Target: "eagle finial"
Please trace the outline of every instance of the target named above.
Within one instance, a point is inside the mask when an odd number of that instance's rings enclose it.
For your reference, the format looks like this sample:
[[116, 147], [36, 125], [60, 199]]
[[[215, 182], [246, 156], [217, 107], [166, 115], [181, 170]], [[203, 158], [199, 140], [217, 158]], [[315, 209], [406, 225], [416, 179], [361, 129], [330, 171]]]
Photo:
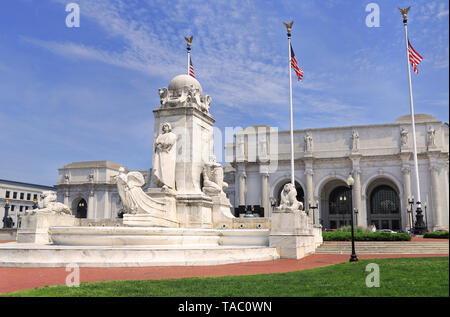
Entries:
[[189, 48], [190, 48], [193, 38], [193, 36], [189, 37], [191, 38], [184, 37], [187, 42], [188, 49]]
[[405, 9], [398, 8], [402, 15], [404, 20], [408, 19], [407, 18], [407, 14], [410, 9], [410, 6]]
[[290, 33], [291, 33], [291, 29], [293, 24], [293, 21], [292, 21], [289, 23], [283, 22], [283, 23], [287, 29], [287, 32]]

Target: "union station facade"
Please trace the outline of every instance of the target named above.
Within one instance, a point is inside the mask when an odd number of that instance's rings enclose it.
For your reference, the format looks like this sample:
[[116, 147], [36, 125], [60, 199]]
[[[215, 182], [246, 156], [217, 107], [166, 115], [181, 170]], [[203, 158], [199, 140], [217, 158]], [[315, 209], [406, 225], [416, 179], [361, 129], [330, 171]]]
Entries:
[[[407, 200], [417, 196], [412, 149], [412, 134], [409, 116], [404, 116], [391, 123], [374, 125], [322, 128], [294, 131], [295, 180], [298, 200], [303, 202], [305, 210], [313, 217], [313, 222], [322, 224], [323, 228], [337, 228], [350, 224], [350, 211], [354, 209], [356, 225], [361, 226], [376, 225], [377, 229], [407, 230], [415, 220], [415, 213], [408, 212], [410, 205]], [[278, 204], [283, 186], [290, 181], [290, 132], [277, 130], [268, 126], [253, 126], [236, 133], [233, 144], [226, 144], [225, 181], [229, 184], [226, 192], [236, 216], [251, 210], [263, 217], [270, 217], [274, 207]], [[428, 230], [449, 229], [449, 126], [431, 116], [422, 114], [416, 116], [416, 128], [421, 195]], [[57, 185], [58, 201], [65, 203], [78, 218], [113, 220], [121, 216], [121, 203], [113, 177], [122, 165], [107, 161], [75, 162], [60, 168]], [[345, 182], [350, 172], [356, 182], [351, 191]], [[151, 169], [141, 171], [149, 186], [151, 182]]]
[[[417, 196], [412, 148], [412, 136], [410, 115], [398, 118], [394, 123], [374, 125], [367, 125], [299, 130], [294, 131], [294, 146], [295, 178], [298, 200], [303, 202], [305, 210], [313, 216], [315, 222], [326, 228], [337, 228], [350, 224], [350, 211], [354, 209], [357, 225], [366, 227], [375, 224], [378, 229], [407, 230], [415, 220], [415, 212], [411, 213], [408, 201]], [[228, 144], [226, 150], [231, 162], [226, 167], [229, 185], [227, 193], [236, 210], [258, 209], [262, 206], [265, 217], [270, 217], [273, 207], [277, 205], [283, 186], [290, 181], [290, 131], [274, 132], [270, 126], [254, 126], [245, 129], [236, 135], [233, 144]], [[423, 115], [415, 115], [422, 208], [426, 214], [426, 223], [429, 230], [449, 229], [449, 127], [432, 116]], [[351, 191], [345, 182], [350, 172], [355, 181]], [[274, 146], [271, 142], [279, 144]]]

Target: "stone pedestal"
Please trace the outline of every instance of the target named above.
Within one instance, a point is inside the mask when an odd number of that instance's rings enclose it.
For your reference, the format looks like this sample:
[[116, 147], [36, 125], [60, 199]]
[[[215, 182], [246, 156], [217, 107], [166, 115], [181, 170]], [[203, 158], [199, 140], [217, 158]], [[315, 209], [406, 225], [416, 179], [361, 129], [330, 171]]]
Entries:
[[211, 198], [203, 194], [204, 195], [177, 195], [177, 218], [179, 222], [179, 226], [182, 228], [213, 228], [212, 215], [213, 202]]
[[65, 215], [43, 214], [36, 213], [38, 214], [26, 215], [22, 217], [21, 227], [17, 233], [17, 241], [20, 243], [28, 243], [47, 244], [51, 242], [49, 238], [48, 232], [50, 227], [55, 226], [74, 226], [78, 225], [78, 219], [71, 215]]
[[316, 244], [315, 231], [312, 224], [304, 211], [287, 211], [282, 210], [272, 212], [272, 226], [269, 238], [269, 246], [277, 248], [281, 258], [299, 259], [315, 252]]
[[149, 188], [146, 193], [148, 195], [154, 200], [164, 204], [165, 206], [164, 210], [160, 210], [154, 209], [151, 214], [147, 213], [125, 214], [123, 220], [123, 224], [126, 226], [136, 226], [159, 227], [170, 227], [175, 228], [179, 227], [179, 223], [177, 219], [176, 206], [176, 193], [172, 190], [168, 189], [154, 188]]
[[233, 221], [234, 217], [231, 212], [231, 204], [226, 196], [223, 192], [218, 195], [211, 197], [213, 206], [212, 209], [212, 220], [214, 228], [229, 229], [233, 228]]

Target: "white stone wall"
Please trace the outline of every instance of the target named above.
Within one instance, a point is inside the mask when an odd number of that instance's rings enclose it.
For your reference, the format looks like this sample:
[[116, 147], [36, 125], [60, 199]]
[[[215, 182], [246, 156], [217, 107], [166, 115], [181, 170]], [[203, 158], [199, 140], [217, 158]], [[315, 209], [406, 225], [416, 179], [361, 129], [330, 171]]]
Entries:
[[[328, 207], [320, 204], [327, 201], [323, 196], [327, 185], [334, 180], [341, 180], [342, 185], [350, 173], [359, 177], [353, 188], [353, 207], [358, 206], [358, 225], [367, 226], [369, 210], [369, 190], [375, 183], [390, 185], [397, 193], [400, 201], [401, 217], [401, 228], [406, 229], [409, 225], [407, 207], [407, 197], [413, 194], [417, 201], [416, 181], [412, 150], [412, 131], [408, 116], [397, 119], [396, 123], [390, 124], [299, 130], [294, 131], [295, 180], [302, 186], [305, 195], [306, 209], [308, 209], [308, 200], [319, 200], [319, 214], [326, 217]], [[449, 201], [448, 196], [449, 183], [448, 178], [448, 126], [428, 115], [416, 115], [416, 128], [421, 199], [422, 205], [426, 200], [428, 229], [448, 228]], [[247, 156], [258, 143], [258, 136], [255, 141], [256, 128], [249, 127], [237, 134], [235, 143], [227, 146], [227, 157], [234, 156], [234, 160], [231, 164], [235, 172], [235, 189], [233, 205], [236, 207], [241, 204], [244, 196], [245, 205], [262, 204], [261, 165], [260, 159]], [[276, 198], [279, 188], [285, 183], [290, 181], [290, 138], [289, 131], [278, 132], [277, 162], [272, 158], [270, 165], [277, 167], [269, 173], [268, 195]], [[311, 151], [306, 153], [304, 137], [309, 132], [313, 138]], [[435, 146], [429, 145], [428, 132], [431, 126], [436, 132]], [[358, 150], [353, 149], [352, 133], [354, 129], [358, 132], [359, 138]], [[401, 131], [402, 127], [409, 131], [407, 143], [402, 145]], [[240, 150], [240, 140], [245, 140], [243, 156]]]

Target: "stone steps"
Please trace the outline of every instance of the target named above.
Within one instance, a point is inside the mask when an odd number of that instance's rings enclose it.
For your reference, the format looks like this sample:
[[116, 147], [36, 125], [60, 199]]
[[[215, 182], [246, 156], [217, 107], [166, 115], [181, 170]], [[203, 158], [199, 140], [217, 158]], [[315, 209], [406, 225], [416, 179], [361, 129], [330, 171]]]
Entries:
[[165, 246], [153, 247], [136, 245], [132, 246], [66, 246], [42, 245], [12, 242], [0, 244], [0, 267], [63, 267], [73, 263], [81, 267], [131, 267], [154, 266], [187, 266], [227, 264], [243, 262], [266, 261], [276, 260], [280, 258], [276, 248], [252, 246], [208, 246], [204, 247], [192, 246]]
[[[449, 241], [427, 242], [413, 242], [407, 241], [389, 242], [391, 241], [383, 242], [357, 241], [355, 244], [355, 250], [357, 254], [449, 254]], [[352, 249], [351, 246], [351, 242], [335, 242], [327, 241], [315, 250], [317, 254], [350, 254]]]

